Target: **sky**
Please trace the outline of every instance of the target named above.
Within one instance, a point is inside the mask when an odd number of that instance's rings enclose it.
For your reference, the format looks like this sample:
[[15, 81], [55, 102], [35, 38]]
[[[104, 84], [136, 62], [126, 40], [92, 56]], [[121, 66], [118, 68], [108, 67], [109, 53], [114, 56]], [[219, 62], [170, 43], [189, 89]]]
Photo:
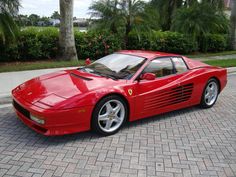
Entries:
[[[21, 0], [21, 3], [20, 14], [28, 15], [32, 14], [36, 14], [42, 16], [51, 16], [54, 11], [59, 11], [59, 0]], [[74, 16], [79, 17], [89, 17], [88, 11], [88, 7], [91, 5], [92, 1], [93, 0], [74, 0]]]

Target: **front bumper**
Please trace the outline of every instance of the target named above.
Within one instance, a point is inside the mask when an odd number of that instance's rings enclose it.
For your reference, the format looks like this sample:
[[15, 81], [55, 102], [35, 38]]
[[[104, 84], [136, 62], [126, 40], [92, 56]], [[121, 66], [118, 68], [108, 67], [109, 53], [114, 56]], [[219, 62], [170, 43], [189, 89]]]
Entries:
[[[16, 113], [20, 119], [24, 123], [29, 127], [35, 131], [41, 134], [48, 136], [61, 135], [68, 134], [85, 131], [90, 130], [90, 124], [93, 106], [88, 106], [70, 109], [62, 110], [46, 110], [31, 104], [19, 97], [17, 97], [17, 98], [13, 96], [13, 105], [15, 109]], [[45, 124], [39, 124], [36, 122], [30, 119], [30, 114], [36, 115], [43, 118], [45, 120]]]

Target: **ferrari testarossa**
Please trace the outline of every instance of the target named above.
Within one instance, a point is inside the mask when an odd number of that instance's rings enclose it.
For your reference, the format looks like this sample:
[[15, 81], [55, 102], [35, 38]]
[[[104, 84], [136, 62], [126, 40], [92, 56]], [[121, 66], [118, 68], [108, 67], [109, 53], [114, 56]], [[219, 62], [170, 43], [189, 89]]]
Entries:
[[195, 60], [190, 59], [180, 55], [147, 51], [126, 51], [118, 52], [104, 57], [84, 67], [49, 74], [38, 77], [21, 84], [12, 91], [13, 101], [13, 105], [18, 116], [27, 126], [40, 133], [46, 135], [60, 135], [86, 131], [91, 129], [103, 135], [110, 135], [116, 133], [126, 121], [132, 121], [175, 110], [195, 105], [199, 105], [204, 108], [209, 108], [213, 106], [217, 100], [219, 94], [227, 84], [227, 73], [226, 69], [211, 66]]

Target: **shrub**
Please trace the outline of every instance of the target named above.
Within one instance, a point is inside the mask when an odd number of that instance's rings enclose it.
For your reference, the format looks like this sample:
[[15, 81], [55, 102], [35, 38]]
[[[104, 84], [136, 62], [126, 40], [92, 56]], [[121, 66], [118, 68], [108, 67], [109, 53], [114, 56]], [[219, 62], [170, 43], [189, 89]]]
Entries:
[[167, 31], [168, 32], [164, 32], [156, 31], [158, 32], [154, 32], [151, 34], [147, 33], [143, 33], [139, 36], [132, 32], [129, 36], [128, 49], [133, 49], [154, 50], [175, 53], [184, 54], [192, 52], [196, 50], [196, 42], [192, 39], [189, 37], [179, 33], [175, 32], [171, 32]]
[[[59, 33], [58, 28], [52, 27], [32, 27], [21, 30], [17, 43], [8, 44], [4, 44], [0, 39], [0, 61], [36, 60], [41, 59], [55, 58], [59, 50], [58, 44], [59, 40]], [[150, 34], [145, 32], [138, 35], [132, 32], [128, 35], [128, 44], [127, 49], [137, 49], [161, 51], [167, 52], [184, 54], [192, 52], [196, 50], [197, 46], [195, 41], [191, 38], [185, 35], [175, 32], [165, 32], [155, 31]], [[94, 60], [121, 49], [123, 44], [121, 43], [123, 42], [122, 37], [112, 34], [108, 32], [92, 32], [84, 33], [75, 31], [75, 43], [79, 59], [85, 59], [89, 57]], [[198, 44], [201, 51], [206, 51], [213, 52], [225, 50], [227, 46], [227, 40], [226, 36], [218, 34], [211, 34], [200, 40]]]
[[215, 34], [210, 34], [206, 35], [206, 36], [199, 39], [199, 48], [201, 52], [217, 52], [226, 50], [228, 46], [227, 45], [228, 41], [227, 43], [228, 38], [227, 40], [227, 35]]
[[[26, 28], [21, 31], [18, 40], [17, 44], [11, 44], [7, 46], [0, 41], [0, 46], [1, 50], [0, 57], [0, 61], [6, 61], [27, 60], [31, 60], [44, 59], [55, 58], [57, 54], [59, 49], [58, 45], [59, 41], [59, 32], [57, 28], [47, 27], [48, 28], [30, 27], [31, 28]], [[84, 33], [76, 31], [75, 34], [75, 42], [77, 50], [78, 58], [83, 59], [90, 57], [92, 59], [97, 59], [103, 56], [114, 52], [121, 49], [121, 40], [114, 35], [106, 32], [97, 33], [93, 32]]]
[[18, 45], [19, 57], [20, 59], [31, 60], [37, 59], [41, 58], [42, 54], [41, 48], [42, 46], [41, 40], [40, 42], [37, 37], [38, 33], [38, 29], [34, 28], [26, 28], [21, 31], [18, 40]]
[[55, 58], [58, 52], [59, 45], [59, 41], [58, 37], [59, 35], [59, 31], [58, 29], [53, 27], [48, 27], [50, 28], [45, 28], [44, 30], [40, 30], [37, 35], [38, 42], [39, 41], [40, 41], [42, 45], [41, 46], [41, 58]]
[[75, 35], [75, 40], [77, 51], [78, 57], [82, 59], [88, 58], [89, 57], [92, 59], [97, 59], [113, 52], [121, 49], [121, 40], [114, 35], [107, 32], [102, 32], [98, 33], [94, 32], [90, 32], [86, 33], [76, 32]]
[[42, 28], [36, 27], [29, 27], [21, 30], [18, 39], [16, 43], [9, 44], [5, 45], [4, 46], [1, 40], [0, 42], [0, 46], [1, 50], [0, 57], [0, 61], [8, 61], [27, 60], [31, 60], [44, 59], [55, 58], [58, 51], [58, 29], [53, 27]]

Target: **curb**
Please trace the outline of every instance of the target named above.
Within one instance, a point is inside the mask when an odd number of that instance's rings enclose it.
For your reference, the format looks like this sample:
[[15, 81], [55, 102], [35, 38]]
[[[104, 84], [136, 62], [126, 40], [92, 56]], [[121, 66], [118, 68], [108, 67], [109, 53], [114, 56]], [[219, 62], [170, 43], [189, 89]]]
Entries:
[[[12, 103], [12, 99], [11, 95], [4, 94], [4, 96], [0, 96], [0, 105], [12, 104], [10, 103]], [[231, 68], [227, 68], [227, 74], [231, 74], [230, 75], [234, 73], [236, 73], [236, 67], [229, 67]]]

